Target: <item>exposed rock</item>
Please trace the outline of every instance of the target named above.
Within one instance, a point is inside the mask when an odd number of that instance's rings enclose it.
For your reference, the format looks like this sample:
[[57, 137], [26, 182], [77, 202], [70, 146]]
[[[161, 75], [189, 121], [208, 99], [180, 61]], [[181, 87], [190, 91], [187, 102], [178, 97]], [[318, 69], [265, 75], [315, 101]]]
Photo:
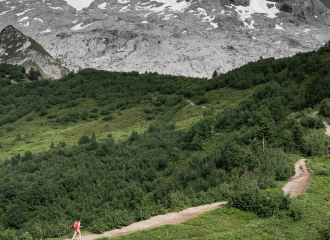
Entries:
[[54, 79], [58, 79], [64, 75], [65, 70], [53, 59], [51, 55], [47, 52], [36, 42], [32, 39], [16, 29], [12, 26], [7, 26], [0, 34], [0, 63], [5, 62], [11, 64], [17, 64], [26, 67], [27, 71], [30, 71], [31, 67], [35, 68], [41, 72], [44, 77]]
[[[91, 67], [104, 70], [123, 71], [137, 71], [142, 72], [149, 71], [170, 74], [203, 77], [210, 77], [214, 70], [224, 72], [240, 66], [250, 61], [255, 61], [261, 56], [278, 58], [292, 55], [298, 52], [310, 51], [318, 48], [330, 39], [329, 27], [330, 23], [330, 9], [319, 0], [293, 0], [269, 2], [262, 0], [213, 0], [171, 1], [157, 0], [153, 1], [121, 0], [96, 0], [87, 8], [77, 11], [63, 0], [49, 1], [26, 0], [22, 3], [12, 1], [8, 3], [0, 2], [0, 29], [12, 23], [23, 32], [40, 42], [51, 55], [58, 59], [68, 68], [76, 71], [82, 68]], [[257, 9], [253, 4], [259, 4]], [[260, 6], [264, 7], [263, 11]]]

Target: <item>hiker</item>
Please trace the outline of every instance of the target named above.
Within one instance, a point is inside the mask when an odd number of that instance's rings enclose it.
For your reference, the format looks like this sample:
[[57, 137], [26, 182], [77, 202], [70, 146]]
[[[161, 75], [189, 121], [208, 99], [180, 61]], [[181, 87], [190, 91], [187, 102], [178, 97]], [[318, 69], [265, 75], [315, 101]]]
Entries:
[[81, 233], [80, 229], [82, 226], [80, 224], [80, 219], [79, 221], [75, 221], [74, 226], [73, 224], [74, 232], [75, 232], [73, 238], [72, 236], [72, 240], [74, 239], [78, 231], [79, 235], [79, 239], [81, 240]]

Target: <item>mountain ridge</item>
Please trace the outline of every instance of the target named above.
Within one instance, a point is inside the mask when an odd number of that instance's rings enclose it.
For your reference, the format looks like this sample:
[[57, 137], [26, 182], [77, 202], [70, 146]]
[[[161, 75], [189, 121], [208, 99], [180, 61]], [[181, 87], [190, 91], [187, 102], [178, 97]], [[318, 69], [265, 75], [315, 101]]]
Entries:
[[11, 64], [23, 65], [29, 73], [32, 67], [35, 70], [39, 70], [44, 78], [58, 79], [62, 77], [66, 72], [47, 51], [38, 43], [30, 37], [25, 35], [19, 31], [11, 25], [9, 25], [1, 31], [0, 36], [0, 62]]
[[[0, 29], [6, 25], [12, 24], [41, 43], [50, 54], [61, 61], [68, 69], [76, 71], [87, 67], [113, 71], [156, 71], [160, 73], [198, 77], [210, 77], [214, 70], [223, 73], [240, 66], [248, 62], [257, 60], [260, 56], [277, 58], [291, 56], [298, 52], [303, 52], [315, 50], [330, 39], [329, 26], [329, 20], [330, 10], [319, 0], [305, 0], [298, 4], [294, 1], [272, 2], [259, 0], [243, 1], [174, 1], [166, 2], [162, 0], [156, 1], [136, 1], [96, 0], [87, 8], [77, 11], [63, 0], [52, 1], [46, 0], [37, 4], [35, 0], [27, 0], [22, 3], [10, 3], [0, 2]], [[120, 34], [114, 34], [116, 30]]]

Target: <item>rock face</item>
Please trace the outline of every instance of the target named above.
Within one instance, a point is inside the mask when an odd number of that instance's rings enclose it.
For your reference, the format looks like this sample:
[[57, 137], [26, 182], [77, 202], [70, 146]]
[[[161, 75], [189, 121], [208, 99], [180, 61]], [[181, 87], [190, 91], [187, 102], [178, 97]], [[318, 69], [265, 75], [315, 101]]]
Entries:
[[142, 0], [94, 0], [89, 7], [79, 11], [70, 6], [63, 0], [25, 0], [21, 1], [0, 2], [0, 29], [12, 24], [21, 31], [39, 41], [50, 54], [60, 61], [66, 67], [71, 70], [90, 67], [99, 69], [117, 71], [137, 71], [141, 72], [150, 71], [159, 73], [200, 77], [210, 77], [214, 70], [224, 72], [260, 58], [273, 57], [278, 58], [292, 55], [298, 52], [310, 51], [318, 48], [330, 39], [330, 11], [325, 0], [284, 0], [273, 2], [262, 0]]
[[37, 42], [32, 39], [16, 29], [12, 26], [8, 26], [0, 32], [0, 63], [5, 62], [11, 64], [15, 64], [23, 66], [26, 68], [27, 72], [29, 72], [32, 66], [35, 70], [39, 70], [40, 72], [45, 78], [58, 79], [64, 75], [65, 71], [52, 57], [49, 53], [44, 50]]

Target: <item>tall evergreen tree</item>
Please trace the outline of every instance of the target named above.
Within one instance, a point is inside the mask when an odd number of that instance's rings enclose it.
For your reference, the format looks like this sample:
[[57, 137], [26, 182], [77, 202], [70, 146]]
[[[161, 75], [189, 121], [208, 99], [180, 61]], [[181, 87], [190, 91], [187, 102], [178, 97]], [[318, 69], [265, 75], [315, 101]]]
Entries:
[[213, 73], [212, 78], [219, 76], [218, 75], [217, 71], [215, 70]]
[[270, 141], [272, 138], [272, 133], [270, 132], [270, 128], [268, 122], [266, 118], [263, 118], [262, 123], [261, 129], [258, 132], [258, 138], [262, 140], [263, 151], [264, 153], [266, 142], [265, 144], [265, 140], [268, 141]]
[[297, 120], [294, 125], [293, 128], [293, 140], [295, 144], [297, 149], [301, 151], [302, 153], [306, 153], [307, 151], [307, 146], [303, 131], [302, 127], [299, 120]]
[[32, 66], [29, 73], [29, 79], [32, 80], [36, 80], [36, 72], [34, 68]]

